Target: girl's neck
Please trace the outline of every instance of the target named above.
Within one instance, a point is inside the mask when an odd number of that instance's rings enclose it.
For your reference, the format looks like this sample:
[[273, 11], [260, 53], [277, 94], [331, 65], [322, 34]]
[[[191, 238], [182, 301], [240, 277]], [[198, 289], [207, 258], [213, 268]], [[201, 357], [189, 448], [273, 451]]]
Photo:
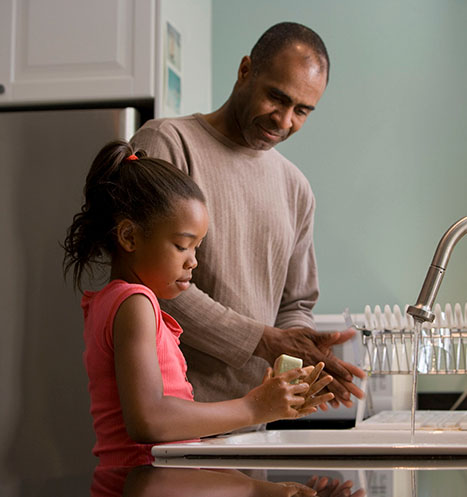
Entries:
[[117, 280], [117, 279], [125, 281], [128, 283], [136, 283], [141, 284], [142, 282], [140, 280], [129, 267], [128, 264], [123, 263], [120, 259], [114, 259], [111, 265], [111, 269], [109, 281]]

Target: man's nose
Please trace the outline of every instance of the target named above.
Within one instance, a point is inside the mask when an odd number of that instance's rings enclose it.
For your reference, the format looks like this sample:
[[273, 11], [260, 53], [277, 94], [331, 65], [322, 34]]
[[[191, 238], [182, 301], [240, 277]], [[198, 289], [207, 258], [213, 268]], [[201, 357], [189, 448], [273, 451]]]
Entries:
[[272, 114], [272, 117], [278, 128], [281, 129], [288, 130], [292, 128], [293, 124], [293, 108], [285, 107], [276, 109]]

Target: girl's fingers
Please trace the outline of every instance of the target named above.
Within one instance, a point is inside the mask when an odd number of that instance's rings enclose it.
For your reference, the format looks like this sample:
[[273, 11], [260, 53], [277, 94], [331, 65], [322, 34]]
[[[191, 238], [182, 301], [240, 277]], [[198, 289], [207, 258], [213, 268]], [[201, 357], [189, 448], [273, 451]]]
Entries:
[[324, 362], [320, 362], [314, 366], [309, 366], [302, 368], [298, 368], [289, 370], [281, 374], [280, 377], [286, 381], [290, 383], [295, 381], [299, 379], [303, 379], [307, 384], [312, 385], [317, 381], [321, 374], [325, 366]]
[[[290, 403], [300, 417], [317, 411], [318, 406], [327, 411], [327, 403], [335, 404], [339, 405], [335, 398], [334, 394], [330, 392], [317, 396], [315, 395], [326, 387], [333, 381], [333, 377], [326, 375], [320, 378], [325, 364], [321, 362], [314, 366], [294, 369], [281, 374], [282, 379], [288, 383], [289, 392], [294, 396]], [[296, 383], [297, 379], [302, 381]]]
[[329, 392], [330, 393], [328, 393], [313, 397], [311, 396], [307, 397], [306, 402], [303, 407], [305, 408], [311, 406], [318, 406], [322, 404], [326, 403], [330, 401], [334, 398], [334, 394], [333, 394]]
[[294, 417], [301, 417], [309, 415], [314, 413], [318, 411], [318, 408], [314, 406], [306, 406], [304, 407], [303, 407], [296, 409], [296, 416]]
[[297, 368], [289, 370], [277, 376], [281, 378], [285, 381], [289, 383], [294, 382], [297, 380], [302, 380], [308, 376], [308, 372], [312, 366], [310, 367], [311, 366], [304, 368]]
[[264, 383], [271, 378], [272, 378], [273, 374], [273, 369], [270, 367], [268, 367], [263, 378], [262, 383]]
[[302, 368], [305, 373], [307, 376], [308, 377], [315, 368], [315, 366], [311, 365], [307, 366]]
[[313, 368], [309, 373], [305, 381], [311, 385], [317, 380], [321, 373], [324, 368], [324, 362], [319, 362], [315, 367], [311, 366], [307, 368], [303, 368], [306, 370], [309, 370], [309, 368]]
[[311, 384], [309, 388], [308, 393], [309, 395], [313, 395], [317, 393], [332, 382], [334, 378], [329, 375], [327, 375], [315, 383]]
[[312, 497], [317, 495], [317, 491], [305, 485], [295, 482], [281, 482], [277, 484], [288, 487], [292, 493], [288, 493], [287, 496], [308, 496]]
[[301, 407], [305, 404], [306, 400], [302, 395], [298, 394], [287, 399], [289, 404], [294, 408]]

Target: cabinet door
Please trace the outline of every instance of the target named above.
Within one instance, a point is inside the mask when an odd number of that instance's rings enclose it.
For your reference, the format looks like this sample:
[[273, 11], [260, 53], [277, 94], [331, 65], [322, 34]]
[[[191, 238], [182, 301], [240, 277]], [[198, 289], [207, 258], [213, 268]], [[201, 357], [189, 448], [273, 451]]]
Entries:
[[0, 83], [5, 89], [0, 95], [0, 104], [45, 103], [116, 100], [154, 97], [156, 9], [156, 0], [2, 0], [0, 9], [1, 19]]

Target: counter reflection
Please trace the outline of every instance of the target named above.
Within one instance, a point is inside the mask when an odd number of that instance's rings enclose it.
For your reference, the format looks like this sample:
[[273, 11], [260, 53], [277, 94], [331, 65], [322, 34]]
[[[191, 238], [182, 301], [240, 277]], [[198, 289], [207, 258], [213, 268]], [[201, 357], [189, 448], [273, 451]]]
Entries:
[[[148, 497], [152, 496], [165, 497], [176, 495], [189, 495], [193, 497], [218, 497], [287, 497], [296, 496], [311, 497], [315, 496], [324, 497], [365, 497], [366, 493], [361, 489], [354, 488], [354, 482], [350, 480], [342, 481], [338, 479], [322, 475], [311, 475], [303, 482], [287, 480], [275, 481], [270, 481], [269, 476], [273, 476], [277, 480], [278, 474], [269, 475], [267, 471], [260, 470], [256, 471], [229, 469], [175, 468], [158, 468], [150, 466], [143, 466], [134, 468], [97, 468], [94, 474], [91, 490], [91, 497]], [[287, 472], [282, 472], [284, 477], [288, 476]]]
[[91, 497], [171, 497], [177, 495], [189, 495], [193, 497], [289, 497], [313, 496], [324, 497], [437, 497], [458, 497], [464, 494], [467, 484], [467, 469], [441, 470], [437, 469], [421, 470], [393, 469], [293, 469], [274, 469], [246, 470], [242, 469], [180, 468], [143, 466], [134, 468], [125, 468], [95, 469], [91, 490]]

